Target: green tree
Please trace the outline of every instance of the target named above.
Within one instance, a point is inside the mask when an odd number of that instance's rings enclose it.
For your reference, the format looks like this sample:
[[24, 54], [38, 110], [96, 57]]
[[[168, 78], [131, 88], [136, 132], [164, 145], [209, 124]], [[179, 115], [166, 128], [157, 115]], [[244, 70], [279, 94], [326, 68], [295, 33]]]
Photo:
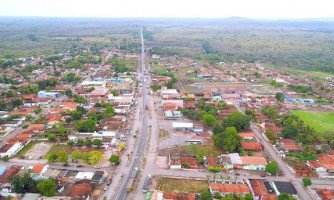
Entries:
[[26, 120], [29, 121], [32, 119], [32, 114], [31, 116], [30, 114], [26, 116]]
[[41, 112], [42, 110], [41, 106], [38, 106], [34, 111], [35, 114], [37, 114]]
[[240, 143], [242, 139], [239, 135], [235, 127], [229, 127], [222, 133], [216, 134], [212, 136], [213, 142], [214, 140], [214, 145], [218, 148], [223, 148], [225, 151], [230, 152], [237, 150], [240, 145]]
[[90, 151], [89, 154], [89, 163], [92, 164], [98, 163], [99, 161], [103, 159], [103, 153], [100, 151]]
[[57, 159], [57, 154], [53, 153], [48, 154], [46, 155], [46, 159], [50, 162], [55, 162]]
[[77, 161], [80, 157], [80, 151], [78, 150], [74, 150], [76, 151], [73, 151], [71, 155], [72, 159], [73, 159]]
[[69, 97], [72, 97], [72, 90], [71, 89], [67, 89], [65, 92], [65, 95]]
[[113, 164], [119, 164], [120, 162], [120, 156], [118, 155], [111, 155], [110, 159], [109, 157], [109, 162]]
[[86, 120], [80, 122], [76, 124], [75, 128], [80, 132], [94, 132], [96, 129], [96, 122], [94, 120], [90, 119]]
[[216, 124], [217, 120], [216, 119], [213, 115], [209, 114], [205, 114], [202, 119], [203, 119], [203, 123], [206, 125], [212, 126], [212, 125]]
[[153, 84], [151, 87], [152, 90], [155, 91], [159, 90], [160, 88], [160, 86], [156, 84]]
[[208, 190], [203, 190], [205, 191], [201, 192], [200, 196], [200, 200], [212, 200], [213, 199], [210, 191]]
[[36, 187], [35, 189], [36, 181], [34, 181], [28, 172], [26, 172], [20, 175], [16, 175], [14, 176], [9, 179], [9, 182], [13, 188], [13, 191], [17, 193], [23, 193], [32, 192], [36, 192]]
[[278, 195], [278, 200], [296, 200], [296, 198], [295, 198], [290, 195], [286, 193], [280, 193], [279, 197]]
[[57, 152], [58, 161], [60, 162], [67, 163], [68, 163], [68, 156], [66, 152], [64, 151], [59, 151], [61, 152]]
[[109, 105], [108, 105], [105, 110], [105, 114], [107, 117], [111, 117], [115, 115], [115, 111], [113, 107]]
[[71, 140], [67, 142], [67, 145], [71, 147], [74, 145], [74, 141]]
[[38, 180], [37, 188], [43, 196], [49, 196], [47, 197], [54, 196], [56, 195], [55, 187], [56, 189], [56, 184], [54, 180], [50, 179], [43, 179], [39, 181]]
[[272, 163], [268, 163], [266, 166], [265, 170], [267, 173], [274, 174], [278, 174], [280, 171], [279, 167], [277, 163], [278, 162], [270, 162]]
[[235, 127], [237, 131], [244, 131], [249, 129], [250, 128], [250, 124], [249, 122], [250, 118], [237, 111], [232, 111], [229, 115], [222, 120], [222, 127], [224, 131], [227, 127]]
[[52, 134], [49, 134], [48, 136], [48, 140], [51, 142], [53, 142], [57, 140], [57, 139], [56, 135]]
[[276, 93], [275, 97], [278, 101], [283, 102], [284, 102], [285, 98], [283, 94], [284, 93]]
[[81, 154], [81, 158], [84, 163], [89, 163], [89, 153], [88, 152], [84, 152]]
[[6, 162], [9, 160], [8, 154], [7, 156], [6, 154], [3, 158], [3, 161]]
[[303, 178], [302, 181], [305, 187], [312, 185], [312, 182], [310, 178]]
[[84, 144], [85, 146], [90, 147], [92, 145], [92, 141], [88, 139], [87, 139]]
[[77, 145], [80, 146], [82, 146], [84, 144], [84, 140], [80, 138], [77, 140]]
[[94, 139], [92, 144], [95, 146], [99, 146], [98, 147], [102, 146], [102, 140], [98, 139]]
[[66, 129], [63, 127], [59, 127], [57, 130], [58, 133], [62, 136], [64, 136], [66, 132]]

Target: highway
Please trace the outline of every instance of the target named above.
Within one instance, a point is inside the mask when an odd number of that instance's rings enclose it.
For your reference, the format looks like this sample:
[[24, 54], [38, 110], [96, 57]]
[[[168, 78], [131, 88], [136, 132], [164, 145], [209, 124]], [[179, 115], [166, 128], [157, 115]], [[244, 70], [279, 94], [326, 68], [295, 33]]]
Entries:
[[148, 112], [145, 108], [146, 106], [148, 93], [145, 84], [146, 77], [145, 76], [145, 51], [144, 40], [142, 32], [142, 28], [141, 31], [141, 60], [140, 65], [141, 68], [140, 73], [143, 81], [142, 80], [143, 85], [142, 90], [142, 103], [141, 107], [142, 111], [141, 134], [140, 132], [137, 145], [135, 150], [135, 154], [132, 160], [130, 166], [129, 171], [130, 172], [126, 173], [125, 178], [121, 184], [121, 188], [117, 191], [116, 200], [120, 200], [127, 199], [129, 194], [127, 190], [128, 186], [130, 188], [129, 183], [131, 179], [135, 178], [135, 177], [137, 173], [136, 168], [140, 168], [144, 150], [146, 145], [146, 143], [148, 136]]

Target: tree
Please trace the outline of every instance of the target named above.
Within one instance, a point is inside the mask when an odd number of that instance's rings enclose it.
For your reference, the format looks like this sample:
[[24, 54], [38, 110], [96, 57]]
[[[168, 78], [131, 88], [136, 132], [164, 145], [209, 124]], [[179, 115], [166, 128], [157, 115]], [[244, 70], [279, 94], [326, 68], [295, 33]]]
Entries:
[[109, 162], [113, 164], [119, 164], [120, 163], [120, 159], [119, 155], [111, 155], [110, 159], [109, 157]]
[[56, 194], [55, 187], [56, 189], [56, 184], [54, 180], [50, 179], [43, 179], [45, 180], [41, 179], [43, 180], [38, 181], [37, 188], [40, 192], [42, 195], [50, 197], [51, 196], [55, 196]]
[[280, 193], [279, 197], [278, 195], [278, 200], [296, 200], [296, 198], [295, 198], [290, 195], [286, 193]]
[[312, 182], [310, 178], [303, 178], [302, 181], [305, 187], [312, 185]]
[[16, 175], [9, 179], [9, 182], [13, 188], [13, 191], [17, 193], [35, 192], [36, 192], [36, 187], [35, 189], [36, 181], [34, 181], [28, 172], [26, 172], [21, 175]]
[[216, 134], [212, 136], [213, 142], [214, 140], [214, 145], [218, 148], [223, 148], [225, 151], [230, 152], [237, 150], [240, 145], [240, 143], [242, 139], [237, 132], [236, 128], [234, 127], [229, 127], [222, 133]]
[[66, 132], [66, 129], [63, 127], [59, 127], [57, 130], [58, 133], [62, 136], [64, 136]]
[[3, 161], [6, 162], [9, 160], [8, 154], [7, 156], [6, 154], [3, 158]]
[[34, 111], [35, 114], [37, 114], [41, 112], [42, 110], [42, 109], [39, 105]]
[[80, 132], [94, 132], [96, 129], [96, 122], [94, 120], [90, 119], [82, 121], [77, 124], [76, 124], [75, 128]]
[[284, 93], [276, 93], [275, 97], [278, 101], [283, 102], [284, 102], [285, 98], [283, 94]]
[[84, 144], [84, 140], [80, 138], [77, 140], [77, 145], [80, 146], [82, 146]]
[[94, 164], [98, 162], [103, 159], [103, 153], [99, 151], [90, 151], [89, 154], [89, 162], [90, 164]]
[[159, 90], [161, 86], [157, 85], [158, 84], [153, 84], [151, 87], [152, 90], [155, 91]]
[[21, 99], [14, 99], [10, 101], [10, 105], [13, 107], [18, 107], [23, 104]]
[[55, 162], [57, 159], [57, 155], [55, 153], [51, 153], [46, 155], [46, 159], [50, 162]]
[[98, 147], [102, 146], [102, 140], [98, 139], [94, 139], [92, 144], [95, 146], [99, 146]]
[[87, 139], [84, 144], [85, 146], [90, 147], [92, 145], [92, 141], [88, 139]]
[[213, 115], [209, 114], [205, 114], [202, 119], [203, 119], [203, 123], [206, 125], [212, 126], [212, 125], [216, 124], [217, 120], [216, 119]]
[[280, 172], [279, 166], [278, 166], [277, 162], [270, 162], [272, 163], [268, 163], [266, 166], [265, 171], [268, 173], [272, 174], [276, 174]]
[[67, 142], [67, 145], [71, 147], [74, 145], [74, 141], [71, 140]]
[[26, 116], [26, 120], [29, 121], [32, 119], [32, 114], [31, 116], [30, 114]]
[[49, 134], [48, 136], [48, 140], [51, 142], [53, 142], [57, 140], [57, 139], [56, 135], [52, 134]]
[[67, 89], [65, 92], [65, 95], [69, 97], [72, 97], [72, 90], [71, 89]]
[[249, 117], [244, 115], [238, 111], [232, 111], [229, 115], [222, 120], [222, 127], [224, 131], [227, 127], [235, 127], [237, 131], [244, 131], [250, 128], [250, 124], [249, 122], [250, 118]]
[[80, 157], [80, 151], [78, 150], [74, 150], [76, 151], [73, 151], [71, 155], [72, 159], [73, 159], [77, 161]]
[[115, 111], [113, 107], [109, 105], [108, 105], [105, 110], [105, 114], [107, 117], [111, 117], [115, 115]]
[[81, 158], [84, 163], [89, 163], [89, 153], [88, 152], [84, 152], [81, 154]]
[[245, 200], [253, 200], [253, 196], [250, 194], [246, 194], [245, 196]]
[[61, 152], [57, 152], [58, 161], [60, 162], [67, 163], [68, 163], [68, 156], [66, 152], [64, 151], [59, 151]]
[[210, 191], [208, 190], [204, 190], [200, 195], [200, 200], [212, 200], [213, 199]]

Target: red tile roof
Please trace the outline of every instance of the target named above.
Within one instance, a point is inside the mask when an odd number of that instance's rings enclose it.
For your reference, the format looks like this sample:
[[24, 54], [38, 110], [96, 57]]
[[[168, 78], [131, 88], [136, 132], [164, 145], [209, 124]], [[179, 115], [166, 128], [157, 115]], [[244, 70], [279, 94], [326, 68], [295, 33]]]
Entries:
[[250, 180], [251, 187], [253, 188], [254, 194], [255, 196], [262, 197], [268, 195], [268, 192], [262, 180]]
[[8, 180], [9, 178], [14, 176], [20, 172], [22, 168], [21, 166], [13, 166], [1, 176], [0, 177], [0, 183], [5, 184], [3, 183], [8, 183]]
[[83, 197], [85, 198], [89, 196], [92, 190], [92, 188], [89, 184], [85, 183], [81, 183], [83, 184], [78, 184], [74, 185], [71, 187], [69, 192], [68, 195], [69, 196], [74, 198], [75, 197], [81, 197], [79, 198]]
[[245, 194], [250, 193], [250, 190], [246, 184], [229, 184], [223, 183], [225, 184], [214, 183], [210, 183], [210, 188], [213, 190], [219, 191], [224, 194], [234, 194], [232, 193], [241, 194]]
[[243, 141], [242, 140], [241, 145], [244, 150], [262, 150], [262, 147], [260, 142], [247, 142]]
[[32, 173], [37, 173], [35, 174], [40, 173], [41, 173], [43, 169], [46, 165], [47, 164], [38, 164], [34, 166], [32, 170]]
[[217, 162], [216, 161], [216, 157], [211, 157], [211, 156], [207, 158], [208, 160], [209, 167], [210, 166], [215, 166], [213, 167], [218, 166]]

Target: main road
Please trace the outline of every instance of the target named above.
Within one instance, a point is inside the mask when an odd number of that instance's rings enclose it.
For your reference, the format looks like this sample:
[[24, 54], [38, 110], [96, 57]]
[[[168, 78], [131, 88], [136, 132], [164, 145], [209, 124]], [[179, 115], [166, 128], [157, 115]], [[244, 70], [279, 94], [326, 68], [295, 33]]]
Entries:
[[120, 188], [117, 192], [116, 198], [114, 199], [118, 200], [127, 199], [129, 194], [127, 190], [127, 188], [131, 186], [129, 186], [130, 182], [130, 180], [135, 178], [137, 173], [138, 172], [134, 169], [138, 169], [140, 168], [143, 155], [145, 149], [146, 143], [148, 136], [148, 112], [147, 108], [146, 110], [148, 93], [145, 82], [148, 79], [145, 75], [145, 69], [146, 71], [145, 62], [145, 51], [144, 40], [142, 31], [142, 27], [141, 30], [141, 50], [140, 69], [141, 67], [140, 74], [140, 80], [141, 78], [143, 87], [141, 88], [142, 96], [142, 103], [141, 107], [142, 111], [141, 131], [139, 134], [139, 138], [134, 154], [135, 154], [131, 162], [130, 167], [128, 173], [126, 173]]

